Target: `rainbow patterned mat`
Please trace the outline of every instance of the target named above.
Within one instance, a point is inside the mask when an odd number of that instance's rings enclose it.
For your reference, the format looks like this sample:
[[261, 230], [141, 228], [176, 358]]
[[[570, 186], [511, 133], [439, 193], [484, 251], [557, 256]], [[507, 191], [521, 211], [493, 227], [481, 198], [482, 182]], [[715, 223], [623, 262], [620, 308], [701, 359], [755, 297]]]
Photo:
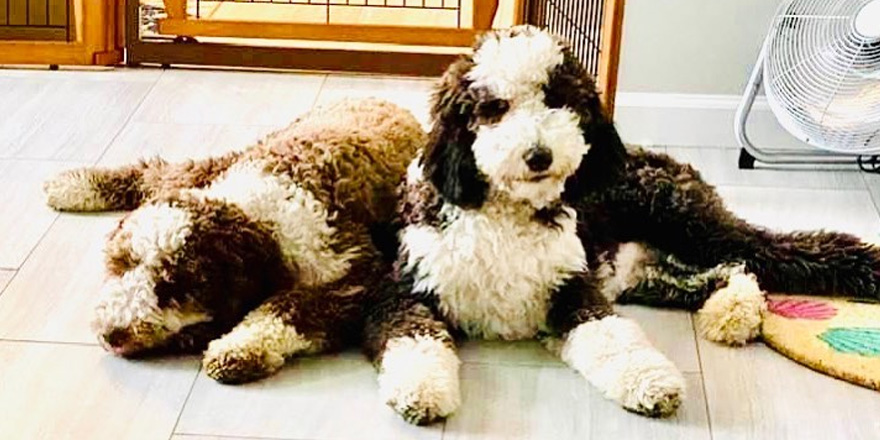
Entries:
[[763, 337], [766, 344], [786, 356], [814, 370], [866, 387], [880, 391], [880, 303], [870, 303], [838, 298], [768, 295], [768, 311], [763, 322]]

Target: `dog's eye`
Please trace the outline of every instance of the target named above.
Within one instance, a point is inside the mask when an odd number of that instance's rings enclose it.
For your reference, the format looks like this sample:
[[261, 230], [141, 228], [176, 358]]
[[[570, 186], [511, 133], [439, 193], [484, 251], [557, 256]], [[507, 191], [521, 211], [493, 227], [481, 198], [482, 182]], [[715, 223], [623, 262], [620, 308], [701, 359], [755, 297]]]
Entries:
[[484, 101], [478, 103], [475, 112], [478, 117], [490, 120], [499, 118], [505, 114], [509, 108], [509, 103], [502, 99], [493, 99]]

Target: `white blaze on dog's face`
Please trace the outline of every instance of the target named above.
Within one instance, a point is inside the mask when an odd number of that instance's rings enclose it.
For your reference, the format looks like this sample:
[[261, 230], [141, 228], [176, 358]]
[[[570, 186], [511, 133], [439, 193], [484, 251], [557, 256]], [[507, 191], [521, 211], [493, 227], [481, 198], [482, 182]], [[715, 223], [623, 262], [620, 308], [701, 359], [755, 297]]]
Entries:
[[165, 268], [174, 265], [192, 231], [193, 219], [191, 212], [166, 204], [150, 204], [142, 207], [129, 214], [118, 230], [112, 232], [108, 245], [108, 253], [115, 254], [123, 253], [134, 263], [125, 273], [109, 276], [102, 287], [91, 325], [100, 342], [107, 350], [120, 355], [130, 355], [162, 344], [186, 326], [210, 320], [209, 316], [187, 301], [182, 304], [172, 300], [162, 302], [157, 292], [157, 285], [171, 276]]
[[476, 101], [470, 129], [476, 134], [472, 149], [477, 167], [486, 178], [494, 191], [502, 192], [515, 199], [527, 201], [539, 210], [559, 199], [564, 190], [566, 179], [576, 171], [589, 148], [584, 139], [579, 115], [567, 107], [552, 108], [546, 100], [552, 72], [565, 62], [564, 50], [560, 42], [547, 33], [531, 27], [519, 27], [509, 36], [486, 39], [476, 50], [473, 56], [473, 66], [464, 78], [470, 82], [469, 88]]

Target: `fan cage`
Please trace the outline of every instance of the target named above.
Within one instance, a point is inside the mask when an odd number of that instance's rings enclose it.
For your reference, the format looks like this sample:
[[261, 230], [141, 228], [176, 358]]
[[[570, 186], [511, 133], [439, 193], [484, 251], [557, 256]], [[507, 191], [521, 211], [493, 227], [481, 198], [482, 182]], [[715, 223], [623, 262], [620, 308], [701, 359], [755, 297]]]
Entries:
[[827, 150], [855, 154], [875, 154], [880, 152], [880, 39], [871, 39], [858, 34], [853, 27], [856, 13], [872, 0], [827, 2], [823, 0], [793, 0], [781, 5], [768, 38], [768, 46], [765, 56], [764, 83], [769, 105], [782, 126], [792, 134], [808, 144]]

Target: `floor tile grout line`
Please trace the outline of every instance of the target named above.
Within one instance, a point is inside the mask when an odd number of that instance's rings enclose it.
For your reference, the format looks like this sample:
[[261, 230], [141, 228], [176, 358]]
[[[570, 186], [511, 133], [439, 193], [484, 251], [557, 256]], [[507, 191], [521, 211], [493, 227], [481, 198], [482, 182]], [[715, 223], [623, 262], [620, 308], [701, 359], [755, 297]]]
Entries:
[[14, 162], [18, 161], [23, 162], [51, 163], [65, 164], [76, 165], [89, 165], [90, 161], [78, 160], [60, 159], [52, 158], [30, 157], [0, 157], [0, 162]]
[[461, 360], [462, 365], [472, 365], [483, 366], [488, 365], [500, 367], [515, 367], [538, 368], [570, 369], [567, 365], [562, 364], [560, 365], [544, 365], [521, 363], [498, 362], [484, 361], [475, 361]]
[[766, 185], [752, 185], [738, 184], [722, 183], [720, 184], [711, 184], [716, 188], [756, 189], [789, 191], [808, 192], [844, 193], [862, 194], [866, 194], [870, 197], [871, 193], [869, 189], [865, 188], [846, 188], [816, 187], [812, 188], [808, 187], [790, 186]]
[[55, 213], [53, 220], [43, 232], [38, 239], [27, 253], [21, 262], [18, 269], [16, 269], [14, 274], [9, 279], [3, 289], [0, 289], [0, 296], [2, 296], [20, 274], [21, 270], [30, 259], [33, 254], [57, 222], [60, 217], [60, 213]]
[[321, 440], [319, 439], [298, 438], [290, 437], [276, 437], [254, 436], [240, 436], [236, 435], [214, 434], [181, 433], [172, 433], [172, 439], [174, 436], [189, 437], [204, 437], [206, 436], [232, 440]]
[[60, 345], [72, 346], [91, 347], [99, 347], [98, 343], [91, 343], [68, 341], [56, 341], [42, 340], [26, 339], [10, 338], [0, 337], [0, 343], [4, 342], [13, 343], [19, 343], [26, 344], [30, 343], [37, 344]]
[[[214, 126], [225, 127], [230, 126], [260, 128], [266, 128], [268, 131], [280, 128], [283, 124], [233, 124], [213, 122], [173, 122], [153, 120], [133, 120], [160, 81], [165, 74], [165, 70], [158, 76], [142, 99], [126, 120], [122, 127], [114, 136], [103, 150], [101, 154], [93, 164], [97, 164], [101, 162], [122, 132], [132, 124], [169, 125], [192, 126]], [[318, 101], [330, 74], [321, 74], [322, 78], [312, 103], [308, 109], [314, 108]]]
[[100, 155], [90, 164], [97, 165], [103, 159], [107, 152], [131, 123], [134, 117], [138, 112], [156, 87], [165, 73], [164, 69], [156, 78], [142, 98], [126, 119], [125, 121], [119, 129], [105, 146], [102, 150]]
[[323, 77], [321, 82], [318, 87], [318, 90], [309, 109], [314, 109], [320, 99], [321, 95], [328, 80], [331, 74], [327, 73]]
[[[541, 369], [548, 368], [560, 370], [570, 370], [571, 368], [564, 364], [555, 364], [543, 365], [539, 364], [517, 363], [504, 362], [482, 361], [462, 360], [462, 365], [475, 366], [511, 367], [517, 367], [537, 369]], [[682, 370], [682, 374], [701, 374], [701, 370]]]
[[202, 370], [202, 366], [200, 361], [199, 366], [193, 379], [189, 390], [184, 401], [181, 406], [178, 414], [169, 436], [169, 440], [173, 439], [175, 434], [181, 418], [195, 387], [195, 385]]
[[712, 423], [712, 417], [709, 404], [709, 397], [706, 386], [705, 370], [703, 364], [698, 338], [699, 338], [694, 318], [694, 314], [689, 314], [692, 328], [693, 330], [694, 341], [699, 368], [700, 384], [703, 392], [704, 402], [704, 409], [706, 413], [707, 421], [707, 425], [709, 432], [709, 436], [710, 440], [714, 440], [714, 433]]
[[868, 192], [874, 206], [875, 210], [880, 217], [880, 193], [879, 191], [875, 198], [875, 193], [871, 190], [871, 186], [868, 180], [868, 176], [866, 172], [862, 172], [862, 179]]
[[0, 271], [5, 272], [11, 272], [11, 276], [7, 279], [5, 284], [1, 287], [0, 288], [0, 296], [2, 296], [5, 291], [11, 283], [18, 273], [18, 269], [10, 269], [0, 268]]

